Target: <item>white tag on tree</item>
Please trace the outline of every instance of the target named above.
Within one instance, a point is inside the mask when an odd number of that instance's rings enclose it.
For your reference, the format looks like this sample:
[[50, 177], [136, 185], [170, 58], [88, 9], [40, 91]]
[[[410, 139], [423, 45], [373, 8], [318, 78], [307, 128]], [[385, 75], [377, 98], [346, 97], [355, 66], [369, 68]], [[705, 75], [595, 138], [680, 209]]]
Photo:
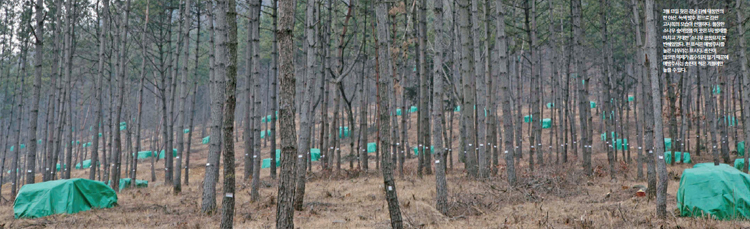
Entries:
[[233, 198], [233, 193], [226, 193], [225, 196], [229, 198]]
[[388, 191], [392, 191], [393, 187], [392, 189], [392, 186], [388, 186]]

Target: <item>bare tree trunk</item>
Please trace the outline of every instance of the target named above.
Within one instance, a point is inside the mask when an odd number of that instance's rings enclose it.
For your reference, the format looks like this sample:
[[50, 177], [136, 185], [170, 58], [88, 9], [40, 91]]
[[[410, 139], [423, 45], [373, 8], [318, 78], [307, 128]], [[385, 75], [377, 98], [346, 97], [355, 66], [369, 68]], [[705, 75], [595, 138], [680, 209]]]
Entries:
[[658, 66], [656, 46], [657, 39], [656, 28], [656, 20], [654, 14], [654, 0], [646, 0], [645, 6], [646, 20], [646, 47], [647, 45], [645, 60], [649, 68], [654, 114], [654, 125], [655, 132], [654, 137], [655, 145], [654, 149], [658, 158], [656, 162], [658, 169], [657, 204], [657, 216], [662, 219], [666, 218], [666, 205], [668, 178], [664, 156], [662, 111], [661, 100], [658, 77]]
[[196, 10], [197, 14], [196, 16], [197, 22], [196, 43], [195, 60], [195, 64], [193, 84], [193, 95], [191, 99], [190, 111], [189, 130], [187, 144], [186, 148], [185, 163], [184, 169], [185, 171], [184, 181], [185, 185], [189, 185], [189, 175], [190, 161], [191, 145], [192, 137], [194, 130], [195, 103], [197, 94], [198, 80], [199, 55], [200, 46], [200, 42], [201, 20], [200, 22], [201, 17], [200, 13], [202, 9], [202, 6], [200, 0], [196, 0]]
[[252, 55], [250, 67], [252, 71], [252, 77], [255, 82], [253, 96], [254, 103], [253, 110], [254, 110], [253, 131], [253, 151], [256, 155], [253, 155], [253, 179], [251, 185], [251, 201], [257, 201], [260, 197], [258, 189], [260, 185], [260, 164], [261, 160], [260, 155], [260, 140], [259, 136], [261, 123], [260, 114], [261, 116], [260, 81], [260, 75], [259, 71], [260, 65], [260, 44], [259, 46], [260, 40], [259, 32], [261, 4], [261, 0], [253, 0], [250, 2], [250, 16], [249, 21], [252, 40], [251, 44], [252, 48]]
[[[125, 94], [125, 74], [127, 66], [126, 67], [127, 61], [126, 62], [127, 55], [126, 51], [127, 39], [128, 23], [131, 1], [129, 0], [125, 3], [125, 11], [121, 23], [125, 25], [118, 32], [118, 36], [121, 47], [118, 54], [117, 60], [118, 62], [115, 77], [119, 77], [118, 84], [118, 88], [119, 92], [117, 100], [117, 106], [114, 118], [115, 123], [120, 123]], [[121, 133], [119, 129], [116, 125], [113, 130], [114, 138], [113, 165], [111, 173], [111, 181], [110, 186], [114, 189], [118, 190], [121, 170], [121, 156], [122, 154]]]
[[[146, 58], [143, 58], [142, 62], [140, 80], [138, 90], [138, 108], [137, 114], [135, 135], [136, 143], [135, 149], [132, 155], [132, 159], [131, 180], [131, 189], [136, 187], [137, 168], [138, 156], [137, 158], [138, 153], [141, 149], [141, 133], [143, 106], [143, 90], [145, 86], [146, 63]], [[141, 56], [147, 56], [147, 51], [148, 43], [146, 38], [146, 34], [149, 18], [150, 0], [148, 0], [147, 5], [145, 11], [145, 17], [143, 26], [143, 30], [141, 38], [142, 48]], [[98, 167], [98, 164], [92, 160], [92, 174], [95, 169], [94, 167]], [[92, 153], [92, 159], [95, 158]], [[98, 134], [93, 134], [96, 136]]]
[[295, 118], [296, 111], [295, 107], [296, 91], [296, 82], [295, 75], [294, 56], [296, 48], [293, 41], [293, 32], [295, 21], [295, 14], [296, 0], [282, 1], [279, 5], [280, 11], [279, 30], [276, 30], [276, 35], [279, 39], [280, 48], [279, 61], [280, 70], [281, 96], [279, 107], [281, 142], [282, 153], [281, 154], [281, 175], [278, 190], [276, 228], [294, 228], [294, 211], [293, 206], [295, 194], [295, 171], [296, 162], [295, 155], [299, 154], [300, 158], [304, 158], [299, 153], [297, 147], [297, 142]]
[[303, 90], [301, 94], [303, 100], [301, 108], [300, 127], [300, 131], [298, 143], [300, 148], [298, 150], [296, 174], [296, 187], [294, 199], [294, 209], [298, 211], [304, 210], [304, 202], [307, 162], [308, 158], [311, 157], [311, 143], [312, 109], [311, 99], [314, 95], [315, 75], [315, 60], [316, 50], [315, 45], [317, 36], [314, 29], [315, 23], [315, 5], [316, 1], [308, 0], [306, 7], [306, 17], [305, 38], [303, 41], [304, 50], [306, 50], [305, 76], [299, 76], [303, 81]]
[[[27, 164], [26, 168], [28, 171], [26, 175], [26, 184], [34, 184], [37, 147], [37, 128], [39, 112], [39, 103], [41, 90], [41, 86], [43, 55], [35, 55], [35, 71], [32, 92], [31, 110], [30, 111], [28, 135], [29, 135], [29, 145], [27, 159]], [[36, 0], [35, 9], [35, 19], [37, 23], [34, 34], [43, 34], [44, 20], [44, 13], [43, 0]], [[35, 36], [35, 53], [43, 53], [43, 36]]]
[[744, 157], [745, 166], [743, 168], [743, 173], [748, 173], [748, 167], [750, 167], [750, 163], [748, 163], [748, 158], [750, 154], [747, 147], [750, 142], [750, 125], [747, 125], [750, 121], [747, 116], [750, 115], [750, 74], [748, 74], [747, 61], [745, 39], [745, 30], [743, 30], [743, 26], [744, 16], [741, 7], [741, 1], [736, 1], [735, 11], [736, 11], [738, 23], [737, 27], [739, 35], [739, 53], [740, 57], [739, 62], [741, 67], [742, 81], [743, 98], [742, 102], [744, 106], [742, 108], [743, 131], [744, 139], [746, 146], [746, 150]]
[[[445, 155], [446, 151], [443, 146], [442, 131], [443, 133], [443, 125], [439, 123], [443, 115], [443, 62], [442, 58], [444, 46], [443, 37], [443, 0], [436, 0], [434, 3], [434, 17], [435, 15], [434, 28], [435, 32], [433, 66], [433, 78], [434, 82], [433, 97], [434, 97], [432, 109], [432, 136], [437, 158], [435, 161], [436, 173], [436, 208], [443, 214], [447, 214], [449, 208], [447, 198], [448, 192], [447, 183], [445, 175], [446, 165], [446, 159]], [[428, 146], [425, 151], [427, 155], [430, 150]]]
[[270, 154], [270, 175], [272, 179], [276, 179], [277, 175], [276, 160], [276, 138], [277, 134], [276, 129], [276, 122], [279, 120], [276, 112], [277, 108], [277, 103], [276, 99], [277, 95], [278, 68], [279, 63], [277, 31], [278, 0], [272, 0], [272, 24], [273, 39], [272, 58], [273, 63], [271, 64], [272, 74], [270, 79], [271, 83], [269, 95], [271, 99], [270, 104], [270, 120], [266, 120], [270, 125], [271, 134], [265, 139], [270, 140], [271, 147]]
[[390, 49], [388, 25], [388, 6], [386, 0], [379, 0], [375, 8], [377, 21], [377, 35], [378, 57], [383, 59], [382, 63], [376, 63], [379, 73], [383, 73], [385, 77], [380, 77], [380, 74], [376, 74], [378, 85], [378, 140], [379, 145], [378, 149], [384, 155], [381, 159], [385, 193], [391, 222], [391, 226], [395, 229], [403, 228], [401, 213], [398, 202], [395, 181], [393, 178], [390, 162], [386, 157], [388, 148], [390, 144], [390, 124], [388, 120], [389, 111], [388, 110], [389, 106], [387, 85], [393, 74], [390, 65]]
[[459, 18], [459, 25], [461, 37], [461, 72], [463, 84], [463, 92], [462, 117], [465, 121], [467, 137], [465, 143], [469, 143], [465, 147], [466, 160], [465, 162], [468, 175], [472, 177], [477, 177], [478, 170], [476, 152], [474, 144], [476, 141], [476, 134], [474, 134], [476, 129], [476, 123], [473, 118], [475, 112], [472, 108], [475, 104], [474, 60], [472, 42], [469, 36], [472, 34], [469, 27], [469, 10], [470, 4], [468, 0], [460, 0], [458, 3], [460, 7]]
[[234, 195], [235, 189], [235, 173], [234, 130], [234, 116], [236, 105], [237, 63], [237, 48], [238, 44], [237, 39], [236, 6], [235, 0], [220, 0], [216, 2], [219, 7], [215, 10], [217, 17], [217, 24], [219, 28], [216, 38], [219, 45], [217, 50], [219, 55], [219, 72], [225, 73], [217, 75], [219, 77], [226, 76], [226, 85], [225, 89], [226, 95], [223, 112], [223, 158], [223, 174], [224, 178], [223, 183], [223, 192], [220, 228], [225, 229], [233, 228], [233, 222], [235, 203]]
[[[189, 93], [187, 86], [189, 58], [190, 35], [191, 19], [191, 14], [190, 16], [191, 7], [190, 0], [185, 0], [182, 13], [181, 14], [183, 31], [182, 38], [182, 43], [184, 54], [184, 59], [182, 73], [182, 78], [180, 84], [180, 94], [179, 111], [177, 124], [178, 128], [177, 134], [177, 153], [174, 172], [175, 176], [173, 180], [173, 192], [176, 194], [180, 193], [182, 188], [181, 179], [182, 156], [185, 148], [184, 141], [184, 131], [179, 129], [186, 129], [186, 119], [185, 106], [187, 97]], [[171, 154], [171, 148], [166, 150], [170, 152], [164, 152]]]
[[226, 22], [221, 20], [226, 20], [225, 9], [225, 2], [217, 2], [210, 19], [217, 19], [214, 28], [215, 32], [211, 36], [216, 43], [213, 49], [215, 49], [213, 83], [211, 115], [211, 128], [209, 152], [208, 159], [203, 186], [203, 191], [202, 212], [207, 213], [213, 213], [216, 209], [216, 184], [219, 176], [218, 171], [214, 168], [219, 166], [218, 162], [220, 157], [222, 140], [222, 135], [220, 127], [222, 126], [222, 102], [224, 99], [224, 90], [221, 89], [226, 75], [226, 55], [224, 49], [226, 46], [224, 34], [226, 34]]
[[503, 93], [502, 102], [502, 106], [504, 137], [504, 151], [506, 166], [506, 171], [508, 178], [508, 183], [515, 186], [516, 180], [514, 157], [515, 154], [513, 142], [514, 137], [513, 118], [510, 101], [512, 94], [510, 88], [511, 85], [507, 67], [508, 66], [507, 59], [507, 44], [505, 30], [504, 13], [505, 13], [502, 0], [496, 0], [496, 26], [497, 31], [495, 44], [497, 45], [498, 59], [498, 66], [500, 82], [500, 89]]

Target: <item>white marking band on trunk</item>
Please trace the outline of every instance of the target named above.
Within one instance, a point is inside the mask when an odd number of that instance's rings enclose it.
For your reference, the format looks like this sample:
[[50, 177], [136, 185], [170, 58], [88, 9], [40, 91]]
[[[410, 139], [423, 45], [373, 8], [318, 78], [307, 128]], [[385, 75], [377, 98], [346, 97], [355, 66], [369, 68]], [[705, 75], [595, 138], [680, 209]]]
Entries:
[[233, 193], [226, 193], [225, 196], [229, 198], [233, 198]]

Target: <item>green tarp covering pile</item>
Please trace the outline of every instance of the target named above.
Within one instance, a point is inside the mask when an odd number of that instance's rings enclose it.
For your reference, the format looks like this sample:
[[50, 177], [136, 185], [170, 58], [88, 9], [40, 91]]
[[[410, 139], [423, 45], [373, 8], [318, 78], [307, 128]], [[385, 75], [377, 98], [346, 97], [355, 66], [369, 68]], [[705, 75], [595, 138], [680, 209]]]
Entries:
[[628, 102], [630, 102], [634, 100], [634, 96], [628, 96]]
[[102, 182], [86, 179], [76, 178], [50, 181], [33, 184], [28, 184], [21, 187], [14, 203], [13, 209], [15, 218], [38, 218], [56, 214], [72, 214], [97, 208], [111, 208], [117, 204], [117, 193]]
[[[89, 160], [84, 160], [82, 164], [83, 164], [83, 168], [81, 168], [81, 163], [77, 163], [75, 167], [77, 169], [86, 169], [90, 168], [92, 163], [91, 159], [87, 159]], [[97, 162], [98, 166], [100, 166], [100, 162]]]
[[402, 114], [402, 113], [401, 109], [397, 109], [396, 111], [396, 115], [399, 116], [403, 115]]
[[185, 129], [182, 131], [186, 134], [190, 132], [190, 129]]
[[615, 144], [613, 147], [614, 148], [616, 147], [617, 150], [623, 150], [628, 148], [628, 143], [627, 139], [616, 139]]
[[120, 130], [124, 130], [127, 129], [127, 123], [125, 122], [121, 122], [120, 125]]
[[[163, 149], [159, 154], [159, 159], [164, 159], [165, 157], [165, 152]], [[177, 149], [173, 149], [173, 157], [176, 157], [177, 155]]]
[[206, 136], [208, 137], [204, 137], [202, 140], [202, 144], [209, 144], [210, 142], [210, 136]]
[[743, 140], [742, 142], [738, 142], [737, 145], [736, 149], [738, 153], [739, 156], [744, 156], [745, 149], [745, 145]]
[[674, 152], [674, 154], [670, 151], [666, 151], [665, 154], [665, 160], [666, 164], [671, 164], [672, 160], [673, 160], [677, 163], [692, 163], [692, 161], [689, 153], [687, 152]]
[[733, 116], [726, 116], [725, 115], [724, 120], [725, 125], [727, 125], [731, 127], [736, 125], [736, 118]]
[[721, 93], [721, 89], [720, 85], [716, 85], [713, 90], [713, 93], [718, 95], [719, 94]]
[[527, 115], [525, 116], [524, 117], [524, 123], [528, 123], [532, 121], [533, 119], [532, 115]]
[[545, 129], [551, 128], [552, 124], [552, 120], [548, 118], [542, 120], [542, 128]]
[[736, 168], [738, 170], [743, 171], [745, 165], [744, 160], [744, 158], [736, 158], [734, 162], [734, 168]]
[[374, 142], [370, 142], [372, 143], [367, 143], [367, 153], [372, 153], [376, 152], [377, 148], [377, 144]]
[[267, 130], [265, 131], [261, 130], [260, 133], [260, 138], [263, 139], [267, 136], [270, 136], [272, 132], [270, 131], [272, 130]]
[[418, 108], [415, 106], [411, 106], [409, 110], [410, 113], [414, 113], [418, 111]]
[[[61, 164], [57, 163], [56, 165], [56, 169], [57, 171], [61, 171], [61, 167], [62, 169]], [[64, 164], [62, 166], [65, 167], [68, 165]]]
[[555, 106], [554, 103], [547, 103], [546, 106], [549, 110], [550, 109], [554, 107]]
[[671, 138], [664, 138], [665, 150], [671, 150], [672, 142]]
[[461, 110], [461, 106], [457, 106], [454, 108], [454, 112], [460, 112]]
[[152, 152], [150, 151], [141, 151], [137, 153], [137, 158], [138, 160], [147, 159], [151, 157], [152, 157]]
[[[414, 151], [414, 155], [419, 155], [419, 151], [417, 146], [416, 145], [413, 149]], [[435, 153], [434, 151], [434, 147], [432, 146], [430, 146], [430, 149], [431, 153], [429, 154], [433, 154]]]
[[695, 165], [692, 169], [687, 169], [683, 171], [677, 195], [677, 207], [681, 216], [686, 217], [708, 217], [721, 220], [744, 219], [750, 218], [750, 175], [744, 173], [726, 164], [721, 164], [717, 167], [712, 163], [703, 163]]
[[339, 138], [345, 138], [350, 137], [350, 133], [351, 134], [348, 126], [345, 126], [341, 127], [340, 125], [339, 130]]
[[[270, 168], [271, 162], [271, 158], [267, 158], [262, 160], [262, 167], [260, 168]], [[277, 168], [280, 167], [280, 160], [276, 160], [276, 166]]]
[[[131, 178], [123, 178], [119, 180], [119, 188], [118, 192], [124, 190], [122, 189], [130, 188], [131, 184]], [[149, 181], [136, 179], [136, 188], [143, 188], [148, 187], [148, 182]], [[109, 181], [108, 180], [107, 185], [110, 185], [111, 181]]]
[[590, 101], [590, 108], [592, 108], [592, 109], [597, 107], [596, 102], [592, 101]]
[[316, 148], [311, 148], [310, 151], [310, 157], [311, 161], [319, 161], [321, 154], [320, 149]]

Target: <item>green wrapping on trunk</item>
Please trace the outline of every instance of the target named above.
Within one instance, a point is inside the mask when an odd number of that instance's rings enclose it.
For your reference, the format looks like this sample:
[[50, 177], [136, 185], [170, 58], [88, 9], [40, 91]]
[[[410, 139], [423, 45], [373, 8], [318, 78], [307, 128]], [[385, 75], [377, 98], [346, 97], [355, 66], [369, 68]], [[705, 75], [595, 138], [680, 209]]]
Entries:
[[524, 116], [524, 123], [530, 123], [533, 119], [532, 115], [528, 115]]
[[109, 187], [102, 182], [86, 179], [76, 178], [70, 179], [56, 180], [32, 184], [28, 184], [21, 187], [13, 205], [14, 218], [38, 218], [56, 214], [72, 214], [93, 209], [102, 208], [110, 208], [117, 205], [117, 195], [114, 190]]
[[664, 138], [665, 150], [671, 150], [672, 142], [671, 138]]
[[[121, 178], [119, 181], [119, 188], [118, 192], [123, 190], [124, 189], [130, 188], [131, 184], [131, 178]], [[144, 188], [148, 187], [148, 182], [149, 181], [136, 179], [136, 188]], [[108, 187], [111, 183], [111, 180], [107, 182]]]
[[737, 145], [736, 149], [738, 153], [739, 156], [744, 156], [745, 149], [745, 145], [743, 140], [742, 142], [738, 142]]
[[[417, 146], [415, 146], [414, 148], [413, 146], [414, 154], [415, 155], [419, 155], [419, 151]], [[432, 146], [430, 146], [430, 149], [431, 153], [429, 154], [433, 154], [435, 153], [434, 151], [434, 147]]]
[[202, 140], [202, 144], [209, 144], [210, 142], [210, 136], [206, 136], [208, 137], [204, 137]]
[[367, 153], [372, 153], [376, 152], [377, 148], [377, 143], [373, 142], [369, 143], [367, 143]]
[[712, 163], [703, 163], [695, 165], [692, 169], [687, 169], [683, 171], [678, 191], [676, 196], [677, 202], [677, 206], [680, 216], [687, 217], [708, 217], [720, 220], [746, 219], [750, 218], [750, 175], [737, 170], [726, 164], [721, 164], [717, 167]]
[[542, 128], [545, 129], [551, 128], [552, 122], [552, 120], [548, 118], [542, 120]]
[[310, 151], [310, 155], [311, 161], [319, 161], [321, 155], [320, 153], [320, 149], [316, 148], [311, 148]]
[[590, 108], [592, 109], [597, 107], [596, 102], [592, 101], [590, 101]]

